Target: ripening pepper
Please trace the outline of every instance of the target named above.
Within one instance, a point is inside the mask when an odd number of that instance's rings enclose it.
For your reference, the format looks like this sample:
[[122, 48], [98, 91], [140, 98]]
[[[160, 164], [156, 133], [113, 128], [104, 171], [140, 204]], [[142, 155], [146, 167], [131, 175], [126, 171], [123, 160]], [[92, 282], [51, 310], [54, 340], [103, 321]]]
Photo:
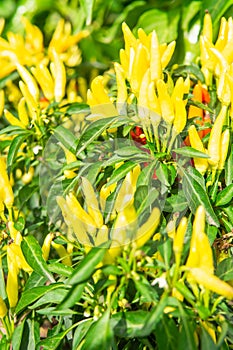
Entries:
[[14, 200], [14, 196], [11, 184], [7, 173], [6, 162], [5, 158], [4, 157], [0, 157], [0, 198], [4, 203], [7, 208], [11, 208], [13, 205]]
[[208, 144], [208, 154], [210, 158], [208, 160], [209, 163], [212, 168], [212, 169], [216, 169], [220, 160], [221, 146], [222, 129], [226, 118], [227, 111], [227, 107], [226, 105], [222, 105], [220, 112], [217, 117], [214, 123], [210, 133], [210, 136]]
[[[205, 149], [201, 139], [194, 125], [191, 125], [188, 130], [189, 138], [190, 143], [193, 148], [201, 152], [205, 153]], [[194, 157], [194, 164], [196, 169], [197, 169], [203, 176], [208, 168], [208, 160], [205, 158]]]
[[0, 319], [4, 318], [6, 316], [7, 312], [8, 311], [5, 303], [1, 296], [0, 297]]

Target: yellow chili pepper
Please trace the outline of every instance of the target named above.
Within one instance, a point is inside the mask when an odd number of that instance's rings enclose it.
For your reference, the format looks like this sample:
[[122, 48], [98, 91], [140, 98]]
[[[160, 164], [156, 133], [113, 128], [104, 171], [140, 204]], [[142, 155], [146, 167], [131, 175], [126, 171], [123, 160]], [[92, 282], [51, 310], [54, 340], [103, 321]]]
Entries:
[[[189, 138], [191, 146], [192, 147], [197, 150], [201, 152], [205, 153], [205, 149], [201, 139], [194, 125], [191, 125], [188, 130]], [[208, 160], [205, 158], [201, 158], [195, 157], [193, 158], [195, 167], [203, 176], [208, 168]]]
[[149, 217], [145, 223], [141, 226], [139, 228], [136, 233], [136, 235], [134, 241], [136, 245], [137, 249], [141, 247], [151, 238], [155, 231], [160, 221], [160, 210], [157, 208], [153, 208], [153, 209]]
[[21, 20], [24, 25], [26, 33], [26, 44], [32, 46], [35, 51], [39, 53], [43, 51], [43, 35], [40, 29], [36, 26], [31, 23], [26, 17], [22, 16], [21, 19]]
[[79, 202], [76, 198], [71, 192], [70, 194], [66, 196], [66, 201], [72, 213], [78, 217], [80, 221], [84, 224], [87, 229], [88, 232], [92, 234], [96, 232], [97, 226], [91, 215], [86, 212], [82, 207]]
[[171, 98], [168, 92], [168, 90], [166, 84], [163, 80], [159, 79], [156, 84], [158, 93], [158, 97], [160, 105], [162, 116], [162, 117], [168, 124], [172, 124], [173, 121], [175, 116], [174, 114], [174, 110]]
[[29, 124], [29, 118], [28, 113], [26, 107], [26, 101], [24, 97], [22, 97], [19, 102], [18, 105], [18, 111], [19, 119], [23, 124], [26, 128]]
[[205, 287], [206, 289], [216, 293], [225, 297], [229, 299], [233, 299], [233, 288], [227, 283], [223, 281], [216, 276], [212, 274], [201, 268], [195, 267], [197, 268], [191, 268], [190, 271], [191, 274], [193, 279], [194, 280], [199, 284]]
[[220, 28], [218, 34], [217, 40], [215, 44], [215, 48], [219, 51], [221, 52], [225, 46], [227, 41], [228, 28], [228, 24], [226, 18], [224, 17], [221, 18]]
[[52, 68], [53, 67], [52, 71], [54, 82], [54, 94], [55, 100], [56, 102], [60, 102], [64, 96], [65, 95], [66, 81], [66, 72], [64, 64], [60, 58], [58, 54], [55, 50], [52, 50], [53, 64]]
[[116, 62], [114, 64], [114, 68], [116, 73], [117, 91], [117, 98], [116, 102], [120, 104], [126, 102], [127, 98], [128, 97], [126, 84], [125, 79], [124, 72], [120, 64]]
[[105, 183], [102, 187], [101, 187], [99, 195], [100, 197], [100, 206], [102, 211], [104, 211], [106, 203], [106, 201], [109, 195], [113, 192], [114, 192], [114, 191], [116, 187], [116, 183], [111, 184], [113, 185], [108, 186], [107, 187]]
[[42, 63], [41, 63], [35, 67], [32, 67], [31, 70], [34, 76], [38, 82], [42, 90], [45, 97], [50, 101], [54, 99], [54, 81], [52, 77], [48, 68]]
[[228, 128], [224, 130], [221, 136], [220, 153], [220, 159], [218, 164], [218, 168], [219, 170], [223, 170], [225, 163], [227, 157], [230, 140], [230, 130]]
[[179, 134], [182, 132], [186, 125], [187, 119], [187, 114], [185, 106], [185, 101], [184, 103], [183, 99], [177, 98], [174, 105], [175, 113], [175, 117], [173, 123], [174, 128], [177, 134]]
[[18, 301], [18, 270], [16, 266], [11, 262], [12, 263], [8, 263], [8, 274], [7, 279], [6, 290], [10, 307], [12, 308], [16, 306]]
[[43, 257], [46, 261], [48, 260], [50, 251], [51, 243], [55, 236], [54, 233], [50, 232], [52, 233], [48, 233], [45, 238], [42, 246], [42, 251]]
[[9, 233], [10, 231], [10, 236], [13, 240], [14, 242], [15, 243], [20, 246], [22, 240], [22, 236], [20, 232], [14, 227], [14, 223], [13, 221], [9, 221], [8, 223]]
[[[161, 111], [159, 103], [158, 98], [155, 92], [155, 87], [154, 82], [151, 82], [148, 86], [148, 103], [149, 109], [157, 114], [156, 118], [157, 122], [156, 124], [160, 124], [159, 123], [161, 119]], [[153, 126], [153, 123], [152, 124]]]
[[1, 89], [0, 92], [0, 118], [2, 115], [4, 110], [5, 102], [5, 94], [3, 89]]
[[98, 201], [94, 190], [93, 187], [88, 179], [84, 177], [82, 177], [82, 188], [84, 195], [88, 213], [89, 213], [95, 223], [97, 228], [101, 228], [103, 225], [103, 217], [101, 212], [100, 211]]
[[198, 247], [198, 236], [199, 234], [203, 234], [204, 231], [205, 233], [205, 209], [203, 206], [199, 206], [196, 211], [193, 223], [193, 227], [191, 240], [190, 245], [190, 250], [188, 258], [186, 264], [186, 266], [191, 267], [195, 267], [199, 266], [199, 262], [200, 258], [199, 255], [200, 251], [202, 254], [202, 247]]
[[208, 145], [208, 153], [210, 157], [208, 161], [212, 168], [217, 169], [220, 158], [221, 146], [221, 142], [222, 130], [226, 116], [227, 111], [227, 107], [226, 105], [222, 105], [220, 112], [215, 121], [211, 130]]
[[211, 16], [209, 12], [207, 12], [204, 17], [203, 27], [202, 34], [208, 41], [212, 43], [212, 21]]
[[35, 169], [34, 171], [34, 167], [30, 166], [27, 172], [25, 172], [22, 176], [22, 181], [24, 184], [28, 184], [32, 181]]
[[38, 104], [36, 100], [29, 90], [26, 84], [25, 84], [21, 81], [20, 80], [19, 85], [20, 89], [26, 101], [30, 115], [31, 116], [33, 120], [35, 120], [37, 116], [38, 106]]
[[162, 69], [165, 69], [169, 63], [174, 52], [176, 44], [176, 41], [173, 41], [169, 43], [166, 48], [163, 54], [162, 53], [161, 61], [161, 65]]
[[14, 200], [14, 196], [11, 184], [10, 183], [9, 178], [7, 172], [6, 165], [6, 161], [4, 157], [0, 157], [0, 187], [2, 190], [2, 199], [7, 208], [11, 208], [13, 205]]
[[6, 316], [7, 312], [8, 311], [5, 303], [1, 296], [0, 297], [0, 319], [4, 318]]
[[159, 43], [157, 35], [155, 31], [153, 31], [152, 34], [151, 38], [150, 57], [150, 67], [151, 77], [151, 81], [153, 81], [156, 83], [157, 80], [162, 78], [162, 69], [161, 58], [160, 54]]
[[85, 244], [88, 246], [92, 246], [89, 238], [87, 234], [87, 230], [86, 229], [85, 224], [82, 219], [82, 217], [80, 218], [77, 213], [72, 212], [70, 207], [67, 202], [63, 197], [57, 195], [56, 200], [58, 204], [61, 209], [64, 220], [68, 227], [68, 230], [72, 230], [76, 236], [76, 237], [80, 243]]
[[135, 37], [132, 33], [130, 29], [126, 23], [124, 21], [122, 24], [122, 28], [124, 39], [126, 52], [129, 52], [130, 47], [136, 48], [137, 44], [137, 41]]
[[72, 266], [72, 262], [71, 258], [68, 254], [64, 246], [60, 244], [56, 243], [53, 241], [52, 240], [51, 244], [54, 249], [55, 249], [59, 256], [62, 260], [62, 263], [68, 266]]
[[138, 37], [141, 43], [149, 50], [150, 48], [150, 38], [141, 27], [140, 29], [139, 27], [138, 32]]
[[120, 59], [120, 62], [126, 76], [128, 79], [129, 69], [129, 57], [127, 55], [126, 51], [124, 49], [120, 49], [119, 55]]
[[177, 228], [173, 241], [173, 250], [175, 254], [176, 262], [178, 264], [179, 264], [181, 256], [183, 250], [184, 240], [185, 234], [187, 229], [188, 221], [186, 217], [183, 217], [180, 222]]
[[37, 84], [35, 80], [31, 74], [26, 68], [19, 64], [16, 65], [19, 74], [21, 78], [22, 78], [24, 82], [27, 86], [29, 91], [36, 101], [38, 101], [39, 97], [39, 89]]
[[22, 122], [22, 121], [15, 117], [12, 113], [5, 109], [4, 112], [5, 117], [10, 124], [14, 126], [18, 126], [25, 129], [25, 125]]
[[136, 51], [132, 66], [132, 71], [130, 77], [130, 84], [133, 92], [136, 96], [139, 92], [141, 83], [144, 76], [149, 66], [148, 56], [146, 48], [140, 43], [136, 49]]

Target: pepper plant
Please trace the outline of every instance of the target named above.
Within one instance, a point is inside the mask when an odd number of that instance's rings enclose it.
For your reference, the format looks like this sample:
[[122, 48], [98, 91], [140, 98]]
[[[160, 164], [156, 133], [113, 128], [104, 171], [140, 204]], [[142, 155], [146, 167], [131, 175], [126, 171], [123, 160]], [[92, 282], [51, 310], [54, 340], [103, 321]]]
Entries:
[[1, 349], [132, 349], [222, 349], [233, 349], [232, 301], [233, 297], [232, 252], [233, 204], [232, 199], [233, 179], [232, 116], [233, 91], [232, 78], [232, 18], [222, 18], [217, 36], [213, 34], [212, 17], [208, 11], [203, 17], [197, 61], [182, 66], [174, 62], [177, 42], [173, 40], [164, 43], [155, 30], [149, 31], [140, 26], [133, 32], [126, 22], [122, 23], [123, 44], [118, 58], [102, 75], [80, 76], [81, 52], [77, 45], [80, 39], [89, 41], [90, 30], [84, 29], [74, 35], [70, 22], [60, 19], [48, 45], [44, 47], [42, 31], [24, 16], [25, 35], [10, 33], [1, 41], [2, 88], [0, 92], [1, 128], [0, 186], [1, 246], [0, 300]]

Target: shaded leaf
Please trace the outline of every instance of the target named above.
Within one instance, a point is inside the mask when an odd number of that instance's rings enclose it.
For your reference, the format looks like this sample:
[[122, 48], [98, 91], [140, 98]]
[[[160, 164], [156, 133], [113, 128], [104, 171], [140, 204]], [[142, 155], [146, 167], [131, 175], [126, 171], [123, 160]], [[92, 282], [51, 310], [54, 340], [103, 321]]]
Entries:
[[34, 236], [30, 235], [25, 237], [24, 238], [21, 244], [21, 247], [26, 260], [31, 267], [36, 272], [40, 275], [45, 277], [52, 282], [55, 282], [53, 275], [49, 272], [47, 265], [42, 255], [42, 251], [40, 246], [38, 242]]

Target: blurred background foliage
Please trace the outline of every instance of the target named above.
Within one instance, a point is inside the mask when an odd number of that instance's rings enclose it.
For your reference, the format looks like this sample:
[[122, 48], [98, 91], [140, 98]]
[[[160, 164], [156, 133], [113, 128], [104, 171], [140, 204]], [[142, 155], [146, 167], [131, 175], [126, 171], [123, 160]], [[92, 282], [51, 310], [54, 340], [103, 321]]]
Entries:
[[197, 44], [202, 24], [203, 15], [206, 10], [210, 12], [215, 30], [215, 36], [217, 33], [220, 19], [223, 15], [227, 18], [233, 15], [233, 5], [232, 0], [166, 0], [162, 1], [158, 0], [150, 0], [146, 1], [140, 0], [133, 1], [127, 0], [14, 0], [5, 0], [0, 2], [0, 16], [6, 18], [6, 26], [3, 35], [6, 35], [7, 31], [22, 32], [23, 28], [20, 18], [24, 15], [41, 28], [45, 36], [45, 45], [49, 40], [60, 17], [63, 17], [71, 22], [75, 33], [84, 28], [90, 30], [90, 36], [81, 42], [80, 46], [83, 53], [83, 63], [78, 69], [84, 69], [96, 68], [100, 70], [105, 70], [110, 66], [112, 61], [118, 60], [119, 49], [123, 47], [123, 38], [121, 28], [121, 24], [125, 21], [135, 34], [140, 26], [147, 32], [156, 30], [161, 43], [176, 40], [177, 44], [172, 63], [176, 62], [178, 64], [194, 62], [197, 58], [199, 53], [199, 45]]

